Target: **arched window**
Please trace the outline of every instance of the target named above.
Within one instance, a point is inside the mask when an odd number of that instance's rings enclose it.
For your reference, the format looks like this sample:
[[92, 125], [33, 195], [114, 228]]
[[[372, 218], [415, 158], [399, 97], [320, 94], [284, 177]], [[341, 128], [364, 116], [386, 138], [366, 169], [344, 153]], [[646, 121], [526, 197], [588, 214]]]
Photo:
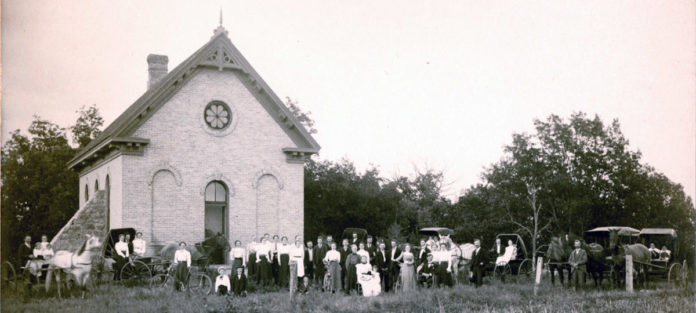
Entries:
[[[205, 220], [204, 230], [206, 238], [219, 234], [223, 234], [227, 238], [228, 231], [227, 226], [228, 206], [227, 202], [228, 194], [228, 189], [221, 181], [212, 181], [206, 186], [205, 193]], [[210, 260], [213, 264], [224, 264], [226, 258], [221, 258], [217, 257]]]
[[99, 183], [98, 179], [96, 180], [95, 181], [95, 192], [99, 191]]
[[89, 188], [87, 183], [85, 186], [85, 194], [84, 192], [85, 198], [85, 202], [89, 201]]

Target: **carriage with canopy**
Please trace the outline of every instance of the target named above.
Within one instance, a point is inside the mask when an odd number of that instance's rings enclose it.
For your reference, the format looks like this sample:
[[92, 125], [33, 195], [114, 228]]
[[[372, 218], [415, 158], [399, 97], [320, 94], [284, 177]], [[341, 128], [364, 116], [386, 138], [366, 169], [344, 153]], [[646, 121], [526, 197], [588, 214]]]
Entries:
[[666, 277], [670, 283], [675, 284], [683, 283], [686, 279], [685, 275], [686, 271], [685, 264], [682, 259], [682, 263], [679, 262], [680, 254], [676, 230], [669, 228], [643, 228], [639, 234], [639, 241], [643, 244], [647, 246], [654, 244], [658, 249], [662, 247], [666, 248], [666, 250], [655, 251], [655, 254], [652, 250], [650, 264], [647, 264], [647, 273], [650, 275]]
[[503, 281], [506, 276], [514, 275], [517, 280], [528, 280], [532, 279], [533, 269], [533, 262], [529, 255], [524, 242], [520, 235], [515, 233], [511, 233], [507, 234], [499, 234], [496, 236], [496, 240], [499, 238], [504, 247], [511, 240], [513, 248], [506, 248], [506, 252], [501, 256], [491, 260], [491, 262], [488, 267], [493, 273], [493, 277], [499, 278]]

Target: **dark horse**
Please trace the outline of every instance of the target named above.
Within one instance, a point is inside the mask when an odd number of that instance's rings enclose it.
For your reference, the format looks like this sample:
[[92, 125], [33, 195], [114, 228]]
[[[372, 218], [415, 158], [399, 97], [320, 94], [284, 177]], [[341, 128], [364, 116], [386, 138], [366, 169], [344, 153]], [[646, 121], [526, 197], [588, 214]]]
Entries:
[[618, 229], [610, 229], [610, 250], [612, 254], [613, 268], [613, 272], [616, 274], [615, 281], [620, 282], [623, 276], [622, 273], [625, 273], [625, 258], [628, 254], [632, 256], [634, 263], [634, 268], [638, 275], [637, 285], [643, 285], [644, 288], [647, 288], [647, 280], [648, 278], [646, 264], [650, 262], [650, 253], [647, 247], [641, 244], [622, 244], [618, 242]]
[[227, 239], [222, 233], [212, 234], [206, 229], [206, 237], [204, 241], [195, 244], [196, 248], [203, 254], [209, 258], [209, 263], [214, 264], [225, 264], [225, 257], [230, 249], [230, 245]]
[[600, 287], [604, 278], [604, 271], [609, 269], [610, 265], [608, 263], [606, 259], [607, 254], [604, 249], [600, 244], [596, 243], [591, 243], [589, 244], [583, 244], [582, 248], [586, 251], [588, 256], [587, 271], [589, 275], [591, 275], [594, 281], [595, 287]]
[[564, 270], [567, 270], [568, 274], [568, 280], [570, 283], [571, 277], [571, 270], [568, 261], [570, 250], [568, 243], [567, 235], [563, 237], [552, 237], [546, 255], [549, 259], [549, 269], [551, 276], [552, 285], [555, 285], [555, 272], [558, 272], [561, 284], [562, 286], [564, 283]]

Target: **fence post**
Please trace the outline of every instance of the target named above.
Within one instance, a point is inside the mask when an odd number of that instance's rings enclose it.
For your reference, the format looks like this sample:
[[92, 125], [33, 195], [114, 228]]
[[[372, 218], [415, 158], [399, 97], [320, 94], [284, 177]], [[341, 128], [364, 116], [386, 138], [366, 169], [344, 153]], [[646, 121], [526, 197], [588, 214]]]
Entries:
[[535, 269], [535, 278], [534, 291], [534, 295], [536, 296], [538, 291], [538, 287], [540, 283], [541, 279], [542, 266], [543, 262], [543, 257], [539, 256], [537, 259], [537, 263]]
[[289, 280], [289, 291], [291, 296], [293, 295], [296, 290], [297, 286], [297, 265], [299, 265], [295, 262], [290, 262], [289, 267], [290, 267], [289, 274], [290, 275]]
[[630, 293], [634, 292], [633, 291], [633, 266], [632, 255], [627, 255], [625, 256], [626, 264], [626, 290]]

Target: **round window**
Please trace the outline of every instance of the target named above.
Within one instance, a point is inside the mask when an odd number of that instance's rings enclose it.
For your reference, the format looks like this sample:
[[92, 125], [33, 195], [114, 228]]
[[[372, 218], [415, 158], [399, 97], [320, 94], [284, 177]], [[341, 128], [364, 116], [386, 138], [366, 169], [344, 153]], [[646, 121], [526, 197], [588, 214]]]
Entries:
[[223, 102], [219, 101], [212, 101], [205, 107], [204, 114], [204, 119], [207, 125], [211, 128], [216, 130], [220, 130], [225, 128], [230, 125], [232, 118], [232, 114], [230, 109], [228, 105]]

